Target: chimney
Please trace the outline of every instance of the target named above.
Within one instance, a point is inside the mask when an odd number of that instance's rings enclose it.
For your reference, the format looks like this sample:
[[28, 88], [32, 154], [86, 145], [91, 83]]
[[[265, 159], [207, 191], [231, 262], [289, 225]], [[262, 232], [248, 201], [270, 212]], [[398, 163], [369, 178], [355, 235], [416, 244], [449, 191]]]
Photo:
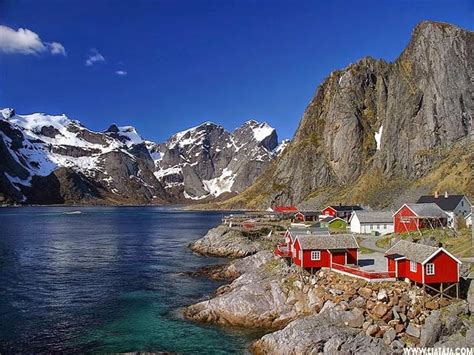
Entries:
[[449, 197], [448, 193], [449, 192], [445, 191], [444, 197], [447, 198]]
[[438, 191], [435, 191], [434, 196], [434, 198], [438, 198], [439, 196], [439, 195]]

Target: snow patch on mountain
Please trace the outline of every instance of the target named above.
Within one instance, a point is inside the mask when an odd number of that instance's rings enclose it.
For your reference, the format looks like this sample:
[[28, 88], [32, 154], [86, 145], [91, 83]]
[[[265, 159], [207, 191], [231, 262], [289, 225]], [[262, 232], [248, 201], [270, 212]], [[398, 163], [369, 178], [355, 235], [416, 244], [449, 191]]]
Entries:
[[375, 133], [374, 137], [376, 141], [376, 149], [379, 150], [380, 150], [381, 144], [381, 140], [383, 129], [383, 125], [381, 125], [378, 131], [378, 132]]
[[279, 156], [289, 145], [291, 141], [289, 139], [285, 139], [275, 148], [273, 152], [275, 156]]
[[154, 172], [155, 177], [160, 180], [161, 179], [166, 176], [178, 174], [178, 175], [182, 173], [182, 167], [178, 166], [174, 166], [169, 168], [164, 169], [162, 168], [157, 171]]
[[137, 132], [134, 126], [122, 126], [122, 127], [118, 127], [118, 134], [123, 137], [126, 137], [127, 140], [126, 145], [130, 147], [131, 146], [136, 144], [140, 144], [144, 142], [144, 140]]
[[236, 176], [229, 168], [225, 168], [220, 176], [216, 178], [208, 180], [203, 180], [203, 183], [207, 190], [212, 196], [217, 197], [224, 193], [228, 192], [232, 192], [232, 187], [234, 183]]
[[252, 128], [254, 138], [259, 142], [263, 141], [266, 138], [272, 134], [272, 133], [276, 130], [267, 124], [268, 123], [263, 122], [265, 123], [258, 124], [256, 127]]

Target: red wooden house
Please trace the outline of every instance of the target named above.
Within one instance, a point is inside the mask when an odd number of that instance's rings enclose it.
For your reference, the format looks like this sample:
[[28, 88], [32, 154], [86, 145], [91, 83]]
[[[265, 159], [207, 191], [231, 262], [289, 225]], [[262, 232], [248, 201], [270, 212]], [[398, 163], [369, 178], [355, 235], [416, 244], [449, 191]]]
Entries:
[[306, 269], [318, 269], [322, 267], [331, 267], [335, 264], [343, 265], [352, 264], [357, 264], [358, 256], [358, 244], [353, 235], [345, 234], [341, 234], [336, 237], [332, 235], [297, 235], [295, 240], [291, 249], [292, 254], [292, 258], [295, 264]]
[[276, 206], [272, 208], [273, 212], [285, 214], [293, 214], [299, 211], [297, 207], [293, 205], [289, 205], [287, 206]]
[[360, 206], [356, 205], [331, 205], [322, 210], [322, 216], [326, 216], [337, 217], [339, 218], [348, 220], [350, 217], [353, 211], [362, 210], [364, 209]]
[[388, 271], [395, 273], [396, 278], [407, 279], [420, 284], [427, 284], [458, 283], [460, 275], [459, 270], [461, 263], [459, 260], [443, 248], [439, 247], [434, 247], [402, 240], [386, 251], [385, 256], [387, 259]]
[[318, 214], [317, 212], [299, 211], [294, 216], [294, 221], [304, 222], [311, 221], [317, 221], [318, 219]]
[[330, 235], [329, 230], [324, 228], [310, 227], [291, 227], [285, 232], [284, 237], [284, 242], [278, 244], [275, 253], [277, 256], [286, 257], [292, 257], [291, 251], [295, 240], [297, 236], [310, 235]]
[[447, 226], [449, 216], [437, 205], [434, 203], [421, 203], [419, 204], [404, 204], [394, 215], [394, 229], [395, 233], [402, 233], [414, 231], [427, 228], [434, 228]]

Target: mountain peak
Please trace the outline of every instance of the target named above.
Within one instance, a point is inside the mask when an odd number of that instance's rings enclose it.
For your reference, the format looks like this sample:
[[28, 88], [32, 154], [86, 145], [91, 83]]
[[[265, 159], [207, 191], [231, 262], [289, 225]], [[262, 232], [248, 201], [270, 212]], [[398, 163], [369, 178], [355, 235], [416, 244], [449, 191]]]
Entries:
[[15, 110], [12, 108], [3, 108], [5, 109], [0, 109], [0, 114], [4, 119], [8, 119], [14, 116], [15, 114]]
[[413, 29], [411, 38], [409, 44], [402, 54], [412, 53], [418, 49], [421, 53], [425, 48], [433, 49], [443, 47], [452, 46], [451, 42], [457, 38], [460, 39], [460, 34], [472, 34], [474, 33], [454, 25], [442, 22], [430, 21], [422, 21]]
[[419, 31], [437, 29], [443, 29], [441, 30], [449, 29], [464, 30], [459, 27], [455, 25], [443, 22], [429, 20], [426, 20], [419, 22], [415, 27], [413, 31], [414, 33], [418, 33]]
[[144, 139], [138, 133], [135, 127], [131, 126], [117, 126], [116, 124], [112, 124], [105, 132], [107, 134], [119, 140], [128, 146], [137, 145], [143, 143]]

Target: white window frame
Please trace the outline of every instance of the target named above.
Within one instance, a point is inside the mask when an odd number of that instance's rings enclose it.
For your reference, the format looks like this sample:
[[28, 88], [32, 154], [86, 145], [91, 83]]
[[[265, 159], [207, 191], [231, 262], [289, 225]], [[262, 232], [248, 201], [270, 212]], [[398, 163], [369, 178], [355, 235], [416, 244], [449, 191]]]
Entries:
[[321, 252], [318, 250], [314, 251], [311, 251], [311, 260], [313, 261], [317, 261], [321, 260]]
[[426, 275], [435, 275], [435, 264], [433, 263], [427, 263], [425, 267], [426, 267]]
[[417, 272], [417, 263], [413, 261], [410, 260], [410, 272]]

